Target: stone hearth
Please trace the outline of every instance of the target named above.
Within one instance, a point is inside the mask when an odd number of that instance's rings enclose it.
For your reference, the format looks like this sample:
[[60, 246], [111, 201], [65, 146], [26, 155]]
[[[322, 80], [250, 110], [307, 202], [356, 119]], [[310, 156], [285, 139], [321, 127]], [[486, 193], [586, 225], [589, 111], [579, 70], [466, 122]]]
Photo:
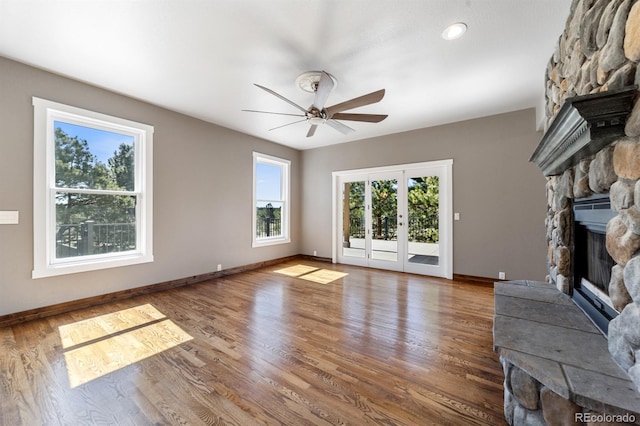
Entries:
[[640, 420], [640, 395], [634, 391], [633, 384], [626, 374], [611, 358], [607, 349], [607, 340], [591, 322], [585, 320], [584, 314], [566, 295], [547, 283], [530, 281], [509, 281], [495, 284], [494, 350], [499, 353], [505, 374], [505, 418], [512, 425], [534, 424], [567, 425], [587, 423], [586, 418], [597, 418], [606, 419], [611, 423], [633, 423]]

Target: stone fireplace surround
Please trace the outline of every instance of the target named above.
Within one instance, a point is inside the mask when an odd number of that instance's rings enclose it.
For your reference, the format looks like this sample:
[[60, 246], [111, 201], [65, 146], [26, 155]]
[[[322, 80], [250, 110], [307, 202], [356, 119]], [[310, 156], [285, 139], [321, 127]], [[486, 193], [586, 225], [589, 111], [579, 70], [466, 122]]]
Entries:
[[[640, 211], [634, 202], [635, 183], [625, 199], [616, 191], [629, 165], [629, 143], [638, 147], [638, 163], [630, 166], [640, 171], [640, 142], [631, 142], [625, 133], [625, 125], [637, 93], [637, 86], [632, 86], [600, 93], [567, 98], [530, 160], [540, 166], [547, 179], [548, 211], [546, 222], [549, 272], [546, 284], [527, 280], [495, 284], [494, 348], [500, 355], [505, 375], [505, 417], [510, 424], [580, 424], [579, 419], [600, 418], [620, 423], [629, 421], [640, 424], [640, 398], [631, 369], [635, 364], [635, 352], [640, 346], [640, 324], [621, 315], [610, 323], [609, 342], [571, 300], [569, 296], [573, 290], [574, 200], [597, 194], [609, 194], [612, 208], [617, 214], [607, 225], [607, 250], [616, 262], [609, 287], [609, 294], [617, 310], [622, 312], [635, 305], [624, 281], [636, 279], [625, 275], [622, 263], [633, 264], [636, 257], [640, 263], [640, 233], [636, 238], [629, 220], [619, 220], [632, 209], [639, 212], [637, 229], [640, 230]], [[630, 368], [625, 362], [631, 357], [634, 362]], [[620, 279], [616, 278], [616, 269], [621, 269]], [[637, 240], [637, 246], [626, 243]], [[626, 322], [617, 324], [622, 317]]]
[[[509, 424], [618, 424], [629, 421], [640, 423], [640, 274], [640, 101], [636, 91], [631, 100], [631, 113], [620, 122], [617, 118], [605, 125], [616, 125], [624, 131], [604, 143], [598, 142], [568, 161], [555, 161], [557, 169], [541, 167], [545, 173], [548, 210], [545, 222], [548, 246], [547, 257], [547, 284], [528, 281], [496, 284], [496, 320], [494, 324], [494, 342], [505, 372], [505, 415]], [[546, 118], [544, 125], [547, 134], [559, 129], [553, 123], [561, 114], [567, 100], [579, 96], [614, 92], [640, 83], [640, 0], [573, 0], [565, 29], [548, 64], [545, 78]], [[607, 225], [607, 250], [616, 263], [609, 286], [609, 294], [620, 313], [610, 324], [608, 341], [601, 335], [582, 329], [591, 325], [574, 304], [566, 302], [573, 289], [573, 200], [595, 194], [609, 194], [612, 209], [617, 214]], [[565, 362], [568, 351], [578, 354], [598, 353], [599, 364], [591, 365], [593, 358], [578, 362], [579, 357]], [[581, 338], [559, 337], [560, 329], [577, 330]], [[600, 124], [596, 122], [585, 125], [583, 131], [597, 133]], [[635, 418], [596, 417], [601, 414], [617, 415], [635, 413]], [[596, 385], [591, 373], [605, 374], [605, 380]], [[537, 300], [541, 293], [560, 304]], [[585, 138], [579, 131], [567, 144]], [[569, 326], [577, 319], [585, 319], [580, 326]], [[552, 343], [565, 344], [560, 348]]]

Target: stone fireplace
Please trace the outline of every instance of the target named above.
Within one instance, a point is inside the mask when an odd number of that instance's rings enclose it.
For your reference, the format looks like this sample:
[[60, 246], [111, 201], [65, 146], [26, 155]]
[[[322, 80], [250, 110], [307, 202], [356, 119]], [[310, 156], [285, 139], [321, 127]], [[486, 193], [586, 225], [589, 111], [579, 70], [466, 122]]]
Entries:
[[546, 191], [547, 195], [546, 238], [548, 245], [546, 283], [527, 281], [496, 283], [496, 316], [494, 324], [494, 345], [500, 354], [505, 374], [505, 415], [509, 424], [589, 424], [597, 420], [615, 423], [640, 423], [640, 254], [640, 98], [637, 93], [640, 77], [640, 0], [573, 0], [565, 29], [548, 64], [545, 77], [546, 113], [544, 137], [531, 159], [547, 177]]
[[[609, 224], [614, 223], [619, 212], [632, 208], [631, 198], [627, 197], [628, 205], [619, 205], [616, 189], [621, 184], [615, 162], [617, 146], [623, 146], [630, 140], [625, 134], [625, 126], [637, 94], [637, 85], [597, 93], [567, 98], [543, 137], [531, 160], [540, 167], [548, 180], [547, 187], [548, 212], [546, 220], [548, 274], [547, 281], [554, 284], [562, 292], [571, 296], [585, 313], [603, 333], [607, 336], [609, 324], [630, 301], [629, 295], [621, 281], [612, 282], [613, 270], [620, 261], [615, 259], [623, 244], [619, 237], [614, 235]], [[625, 255], [630, 259], [638, 248], [629, 247]]]

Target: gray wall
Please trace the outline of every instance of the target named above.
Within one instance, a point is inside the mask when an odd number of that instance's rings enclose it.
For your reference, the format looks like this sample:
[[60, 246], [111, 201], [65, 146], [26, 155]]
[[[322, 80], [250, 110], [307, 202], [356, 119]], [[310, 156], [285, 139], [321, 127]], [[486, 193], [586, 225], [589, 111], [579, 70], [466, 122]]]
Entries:
[[[0, 59], [0, 210], [19, 210], [20, 225], [0, 225], [0, 315], [214, 271], [218, 263], [227, 268], [300, 253], [300, 152], [249, 136], [5, 59]], [[32, 202], [33, 196], [33, 119], [32, 96], [38, 97], [149, 124], [155, 126], [154, 141], [154, 247], [155, 263], [36, 280], [31, 279], [33, 260]], [[251, 249], [252, 173], [252, 154], [253, 150], [292, 160], [292, 244]]]
[[[343, 170], [453, 158], [454, 211], [461, 213], [461, 220], [454, 223], [454, 273], [491, 277], [504, 270], [508, 278], [543, 279], [545, 274], [544, 218], [545, 214], [544, 177], [528, 160], [542, 135], [535, 131], [535, 115], [533, 109], [301, 152], [230, 130], [2, 58], [0, 59], [0, 210], [19, 210], [20, 225], [0, 225], [0, 315], [214, 271], [217, 263], [226, 268], [317, 250], [319, 256], [331, 257], [331, 171]], [[35, 280], [31, 279], [33, 255], [32, 208], [33, 188], [33, 121], [32, 96], [38, 97], [154, 125], [154, 263]], [[252, 154], [254, 150], [292, 160], [292, 244], [251, 249], [251, 206]]]
[[544, 219], [546, 214], [545, 180], [542, 174], [528, 159], [543, 135], [535, 131], [535, 111], [531, 109], [521, 111], [311, 150], [302, 151], [302, 227], [303, 231], [302, 253], [311, 254], [316, 249], [319, 256], [331, 257], [332, 250], [331, 172], [336, 171], [453, 158], [453, 210], [461, 215], [461, 221], [454, 221], [454, 249], [453, 270], [457, 274], [497, 278], [499, 271], [505, 271], [508, 279], [532, 279], [543, 280], [546, 274], [545, 261], [546, 252]]

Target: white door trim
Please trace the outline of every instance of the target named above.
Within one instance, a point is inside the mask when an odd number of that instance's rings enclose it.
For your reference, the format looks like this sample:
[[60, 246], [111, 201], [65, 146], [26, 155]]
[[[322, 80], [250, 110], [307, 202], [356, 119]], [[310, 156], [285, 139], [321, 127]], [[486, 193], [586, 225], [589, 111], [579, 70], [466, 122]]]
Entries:
[[339, 213], [337, 209], [342, 207], [337, 195], [341, 194], [340, 179], [352, 176], [382, 173], [387, 172], [398, 172], [400, 173], [420, 169], [441, 168], [444, 172], [441, 184], [444, 190], [441, 195], [440, 206], [441, 211], [440, 216], [445, 219], [441, 231], [441, 241], [445, 242], [443, 249], [443, 259], [444, 263], [441, 277], [452, 279], [453, 275], [453, 217], [452, 171], [453, 159], [441, 160], [426, 162], [347, 170], [332, 172], [332, 262], [337, 264], [338, 258], [338, 244], [340, 229], [340, 225], [337, 220]]

